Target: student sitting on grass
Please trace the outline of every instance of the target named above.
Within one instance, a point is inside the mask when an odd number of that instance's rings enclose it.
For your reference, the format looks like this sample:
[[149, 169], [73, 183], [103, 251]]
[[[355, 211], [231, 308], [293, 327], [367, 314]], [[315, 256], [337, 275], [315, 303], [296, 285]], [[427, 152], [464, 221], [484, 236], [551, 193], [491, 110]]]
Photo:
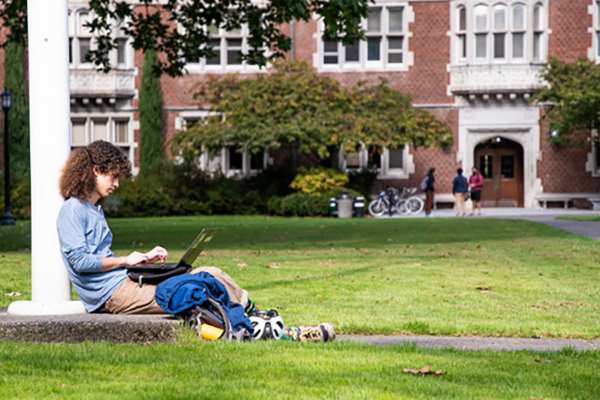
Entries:
[[[111, 250], [113, 237], [98, 202], [112, 193], [118, 187], [120, 178], [129, 178], [131, 174], [131, 166], [118, 148], [105, 141], [96, 141], [86, 147], [74, 150], [70, 155], [62, 171], [59, 183], [60, 192], [65, 201], [60, 211], [57, 223], [62, 257], [75, 290], [83, 302], [86, 310], [91, 313], [142, 314], [165, 313], [155, 301], [156, 285], [146, 284], [142, 286], [128, 278], [125, 266], [164, 261], [168, 256], [168, 251], [158, 245], [146, 253], [134, 252], [124, 257], [116, 256]], [[207, 272], [224, 285], [232, 302], [240, 303], [250, 316], [258, 309], [248, 298], [248, 292], [240, 288], [229, 275], [215, 267], [202, 267], [193, 269], [190, 273]], [[336, 338], [332, 323], [325, 323], [312, 327], [285, 328], [284, 336], [305, 341], [327, 341]]]

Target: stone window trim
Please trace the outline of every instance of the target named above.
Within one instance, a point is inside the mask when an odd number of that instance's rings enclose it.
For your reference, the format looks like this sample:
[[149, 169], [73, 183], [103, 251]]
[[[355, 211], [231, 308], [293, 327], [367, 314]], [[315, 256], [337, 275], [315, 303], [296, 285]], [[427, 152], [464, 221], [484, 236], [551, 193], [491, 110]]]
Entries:
[[588, 52], [588, 56], [591, 60], [595, 60], [600, 63], [600, 0], [592, 0], [592, 4], [589, 5], [588, 11], [591, 16], [593, 20], [592, 25], [588, 30], [592, 36], [592, 47], [589, 48]]
[[[249, 32], [247, 24], [243, 24], [239, 30], [231, 31], [227, 31], [223, 28], [209, 27], [204, 28], [211, 34], [212, 47], [215, 53], [215, 57], [211, 59], [202, 58], [196, 61], [186, 61], [185, 69], [189, 73], [225, 73], [246, 72], [250, 73], [265, 72], [268, 70], [269, 64], [264, 67], [249, 64], [245, 61], [241, 61], [237, 62], [233, 56], [233, 52], [238, 50], [242, 53], [247, 53], [249, 50], [248, 37], [249, 39]], [[270, 53], [269, 49], [265, 49], [265, 55], [268, 57]]]
[[[211, 173], [221, 172], [227, 177], [246, 177], [255, 175], [272, 163], [272, 159], [269, 156], [268, 148], [261, 154], [252, 155], [245, 145], [242, 154], [242, 168], [231, 168], [230, 151], [232, 144], [224, 147], [212, 155], [207, 151], [203, 151], [198, 160], [198, 167], [202, 170]], [[185, 130], [189, 122], [196, 122], [210, 116], [218, 115], [216, 112], [208, 110], [201, 110], [197, 111], [184, 111], [180, 112], [178, 117], [175, 118], [175, 128], [178, 130]], [[261, 161], [262, 169], [256, 169], [252, 168], [251, 157], [262, 157]], [[174, 162], [178, 162], [177, 156]]]
[[[319, 19], [317, 31], [312, 35], [316, 42], [317, 51], [313, 55], [313, 64], [319, 72], [385, 71], [407, 71], [414, 63], [414, 53], [411, 49], [410, 43], [413, 34], [410, 30], [410, 25], [415, 19], [413, 8], [408, 1], [378, 1], [374, 4], [369, 6], [370, 16], [376, 16], [379, 9], [380, 14], [379, 27], [369, 26], [369, 18], [364, 19], [362, 23], [366, 33], [366, 39], [354, 45], [343, 45], [342, 43], [326, 42], [321, 38], [324, 28], [323, 22]], [[390, 16], [401, 14], [400, 30], [396, 30], [396, 26]], [[378, 60], [369, 58], [379, 56]], [[318, 20], [318, 15], [313, 17]], [[395, 25], [391, 29], [390, 24]]]
[[[113, 144], [120, 149], [132, 163], [132, 171], [134, 175], [137, 175], [139, 168], [134, 161], [134, 149], [138, 146], [134, 141], [134, 124], [133, 113], [88, 113], [84, 114], [72, 113], [70, 121], [70, 143], [72, 149], [86, 146], [96, 140], [105, 140]], [[97, 137], [95, 136], [102, 131], [101, 136]]]
[[487, 2], [479, 0], [461, 0], [451, 4], [451, 15], [452, 57], [451, 61], [452, 65], [463, 65], [476, 64], [480, 65], [509, 64], [541, 64], [547, 60], [548, 48], [548, 36], [551, 32], [548, 28], [548, 0], [498, 0]]
[[592, 177], [600, 177], [600, 144], [593, 139], [598, 139], [598, 133], [596, 130], [592, 130], [590, 152], [587, 153], [586, 171], [591, 173]]
[[[378, 169], [378, 179], [408, 179], [415, 171], [415, 166], [413, 156], [410, 151], [410, 145], [404, 145], [402, 151], [402, 168], [394, 168], [390, 167], [390, 149], [384, 147], [381, 156], [381, 168]], [[358, 152], [358, 168], [349, 168], [347, 165], [347, 156], [350, 155], [345, 152], [343, 145], [339, 149], [339, 167], [342, 172], [349, 172], [355, 170], [359, 170], [368, 166], [368, 156], [367, 149], [364, 144]]]
[[[70, 57], [69, 64], [70, 68], [95, 70], [97, 67], [92, 63], [84, 61], [85, 54], [83, 54], [87, 46], [92, 51], [95, 47], [95, 36], [83, 25], [93, 17], [93, 13], [88, 8], [77, 5], [72, 5], [68, 12], [69, 52]], [[121, 24], [114, 20], [113, 37], [118, 40], [117, 48], [108, 53], [111, 66], [116, 69], [134, 69], [134, 52], [131, 44], [132, 39], [123, 34], [120, 28]]]

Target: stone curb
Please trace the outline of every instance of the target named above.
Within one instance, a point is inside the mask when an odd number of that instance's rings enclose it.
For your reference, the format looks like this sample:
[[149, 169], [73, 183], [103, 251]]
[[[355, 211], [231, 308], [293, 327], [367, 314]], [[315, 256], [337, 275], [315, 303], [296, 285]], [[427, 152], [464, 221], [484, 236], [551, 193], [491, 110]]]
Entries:
[[[0, 340], [22, 342], [53, 342], [76, 343], [87, 341], [107, 341], [125, 343], [171, 342], [175, 339], [179, 321], [171, 315], [129, 315], [91, 314], [44, 316], [34, 316], [10, 315], [6, 313], [6, 308], [0, 308]], [[434, 336], [395, 336], [373, 335], [338, 335], [338, 340], [375, 345], [390, 345], [413, 344], [421, 348], [453, 348], [461, 350], [482, 350], [511, 351], [522, 350], [545, 351], [556, 351], [568, 348], [582, 351], [600, 349], [600, 339], [591, 340], [579, 339], [548, 339], [514, 338], [456, 337]]]
[[86, 341], [107, 341], [129, 343], [165, 342], [174, 340], [179, 321], [172, 316], [154, 315], [122, 315], [100, 314], [36, 316], [8, 315], [5, 310], [0, 309], [0, 340], [7, 341], [32, 342], [63, 342], [76, 343]]

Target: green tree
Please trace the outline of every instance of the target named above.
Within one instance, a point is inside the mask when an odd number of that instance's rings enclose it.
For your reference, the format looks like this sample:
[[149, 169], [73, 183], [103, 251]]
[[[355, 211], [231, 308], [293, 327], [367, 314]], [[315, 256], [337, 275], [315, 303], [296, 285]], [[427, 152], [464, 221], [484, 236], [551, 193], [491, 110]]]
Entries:
[[152, 166], [164, 158], [162, 135], [162, 111], [163, 101], [158, 78], [153, 72], [156, 62], [156, 53], [150, 50], [144, 54], [144, 62], [142, 70], [142, 78], [140, 90], [139, 108], [140, 118], [140, 173], [147, 173]]
[[[310, 21], [315, 14], [325, 23], [324, 40], [339, 40], [346, 44], [352, 43], [365, 36], [360, 20], [368, 15], [368, 4], [374, 0], [282, 0], [257, 3], [251, 0], [232, 0], [216, 1], [194, 0], [139, 0], [140, 6], [132, 5], [130, 0], [90, 0], [89, 6], [96, 17], [89, 25], [96, 38], [95, 49], [89, 53], [91, 60], [106, 71], [110, 69], [109, 52], [116, 48], [118, 43], [113, 32], [115, 28], [113, 21], [125, 21], [123, 32], [133, 38], [133, 48], [144, 51], [155, 50], [161, 57], [155, 69], [156, 73], [165, 72], [171, 76], [178, 76], [183, 73], [186, 59], [196, 59], [213, 56], [210, 33], [205, 27], [218, 26], [230, 30], [239, 28], [243, 24], [247, 24], [249, 32], [248, 53], [241, 56], [252, 64], [265, 65], [268, 60], [283, 56], [291, 47], [291, 40], [281, 28], [293, 21]], [[26, 0], [3, 0], [0, 5], [0, 18], [5, 26], [11, 26], [10, 33], [24, 40], [26, 21]], [[265, 55], [264, 49], [270, 49], [270, 57]]]
[[21, 43], [17, 42], [9, 42], [5, 48], [4, 79], [4, 89], [12, 94], [12, 105], [9, 111], [9, 121], [10, 161], [11, 185], [14, 187], [23, 180], [27, 178], [30, 170], [29, 123], [29, 111], [23, 71], [23, 47]]
[[357, 145], [397, 148], [409, 144], [416, 146], [430, 147], [432, 146], [443, 147], [453, 143], [453, 133], [450, 127], [428, 111], [414, 108], [410, 96], [389, 87], [385, 78], [380, 78], [380, 84], [369, 86], [361, 82], [350, 90], [352, 101], [351, 117], [346, 119], [348, 122], [343, 140], [344, 145], [347, 150], [355, 149]]
[[541, 122], [549, 124], [551, 134], [550, 139], [553, 143], [564, 144], [580, 144], [587, 143], [590, 139], [592, 130], [598, 130], [600, 126], [600, 65], [586, 58], [581, 58], [575, 62], [569, 63], [556, 59], [550, 59], [546, 65], [541, 75], [542, 79], [547, 83], [538, 94], [534, 96], [534, 100], [543, 105], [544, 112]]
[[412, 107], [410, 97], [388, 87], [385, 81], [375, 86], [360, 85], [350, 89], [342, 87], [334, 78], [319, 75], [306, 63], [278, 61], [274, 63], [272, 72], [242, 79], [237, 76], [216, 77], [199, 84], [195, 96], [203, 106], [208, 105], [214, 111], [214, 115], [173, 136], [170, 143], [173, 151], [196, 156], [203, 150], [216, 151], [226, 145], [236, 143], [240, 152], [245, 146], [252, 154], [293, 144], [299, 151], [323, 166], [336, 166], [335, 158], [341, 145], [352, 151], [363, 145], [396, 148], [409, 143], [418, 146], [443, 146], [453, 143], [452, 129], [429, 113]]

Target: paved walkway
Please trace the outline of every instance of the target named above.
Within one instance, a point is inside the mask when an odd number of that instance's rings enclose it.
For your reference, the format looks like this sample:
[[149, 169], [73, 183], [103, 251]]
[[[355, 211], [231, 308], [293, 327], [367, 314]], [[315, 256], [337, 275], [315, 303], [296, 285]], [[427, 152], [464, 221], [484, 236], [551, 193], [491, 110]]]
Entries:
[[[500, 208], [484, 208], [482, 211], [482, 216], [468, 216], [463, 218], [492, 218], [523, 219], [545, 224], [577, 234], [595, 239], [600, 241], [600, 221], [586, 221], [560, 220], [555, 218], [562, 216], [600, 216], [600, 211], [555, 208], [549, 209]], [[395, 216], [391, 218], [456, 218], [454, 209], [441, 209], [433, 211], [430, 217], [425, 217], [424, 212], [406, 217], [402, 216]]]
[[[98, 315], [91, 314], [58, 316], [22, 316], [8, 315], [5, 308], [0, 307], [0, 340], [54, 342], [74, 342], [102, 340], [142, 343], [156, 341], [173, 341], [179, 323], [174, 317], [156, 315], [148, 316], [142, 315], [126, 316], [102, 314]], [[454, 348], [462, 350], [510, 350], [555, 351], [567, 348], [579, 350], [591, 350], [600, 349], [600, 339], [593, 340], [575, 339], [515, 338], [457, 337], [421, 336], [340, 335], [339, 340], [378, 345], [394, 345], [410, 343], [422, 348]], [[600, 222], [560, 220], [556, 220], [556, 216], [596, 215], [600, 216], [600, 211], [594, 211], [555, 209], [538, 210], [507, 208], [491, 208], [482, 210], [484, 218], [505, 218], [524, 219], [542, 223], [577, 234], [600, 240]], [[430, 218], [454, 218], [454, 210], [435, 210]], [[408, 218], [426, 218], [422, 213]]]

